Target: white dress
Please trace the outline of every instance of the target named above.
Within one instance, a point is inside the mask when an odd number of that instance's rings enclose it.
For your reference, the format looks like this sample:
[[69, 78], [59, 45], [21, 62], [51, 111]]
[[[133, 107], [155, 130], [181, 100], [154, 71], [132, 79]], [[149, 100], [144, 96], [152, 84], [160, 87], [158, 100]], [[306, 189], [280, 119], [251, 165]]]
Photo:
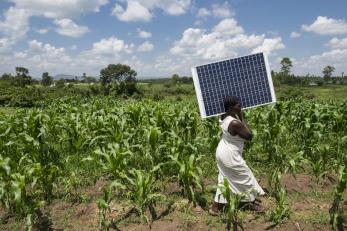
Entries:
[[[216, 154], [216, 158], [218, 169], [219, 169], [218, 182], [219, 185], [223, 185], [224, 181], [224, 177], [226, 177], [229, 183], [231, 189], [233, 193], [243, 193], [247, 195], [240, 201], [249, 202], [254, 201], [256, 196], [265, 194], [263, 190], [258, 183], [249, 167], [247, 165], [242, 157], [242, 155], [244, 144], [244, 139], [237, 135], [233, 136], [228, 132], [228, 127], [231, 121], [235, 120], [237, 119], [230, 116], [227, 116], [224, 120], [220, 120], [220, 124], [222, 131], [222, 137], [217, 147]], [[219, 188], [216, 192], [214, 200], [219, 203], [227, 203], [226, 199], [223, 196]]]

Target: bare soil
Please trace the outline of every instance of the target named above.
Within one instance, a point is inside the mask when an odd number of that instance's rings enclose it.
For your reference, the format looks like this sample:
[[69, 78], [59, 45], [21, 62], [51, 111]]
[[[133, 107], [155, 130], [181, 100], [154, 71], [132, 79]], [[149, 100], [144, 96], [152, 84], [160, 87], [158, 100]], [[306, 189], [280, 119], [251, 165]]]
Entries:
[[[335, 179], [326, 177], [317, 183], [316, 179], [311, 176], [303, 174], [294, 175], [283, 175], [283, 183], [287, 190], [288, 194], [288, 203], [291, 209], [291, 217], [282, 224], [275, 226], [268, 220], [268, 212], [276, 207], [275, 199], [267, 196], [261, 198], [262, 204], [266, 209], [267, 213], [261, 215], [249, 211], [245, 211], [241, 214], [242, 226], [245, 231], [276, 230], [286, 231], [315, 230], [330, 230], [329, 219], [329, 210], [332, 200], [332, 194], [335, 183]], [[128, 230], [132, 231], [149, 230], [160, 231], [165, 230], [169, 231], [184, 230], [194, 231], [201, 230], [226, 230], [225, 214], [220, 216], [215, 217], [208, 214], [207, 208], [203, 209], [201, 206], [193, 207], [181, 194], [180, 186], [175, 182], [164, 182], [165, 186], [160, 187], [166, 196], [168, 201], [173, 203], [163, 202], [156, 204], [155, 209], [158, 218], [148, 224], [141, 219], [136, 213], [127, 213], [131, 210], [131, 206], [125, 201], [117, 200], [117, 202], [111, 204], [111, 212], [108, 219], [114, 219], [114, 226], [109, 230]], [[43, 217], [40, 225], [35, 228], [38, 230], [78, 230], [87, 231], [98, 230], [99, 212], [96, 202], [98, 198], [102, 195], [102, 189], [108, 182], [104, 180], [99, 180], [93, 186], [85, 187], [81, 191], [89, 200], [79, 203], [74, 203], [67, 200], [57, 199], [42, 209]], [[11, 216], [0, 221], [0, 230], [25, 230], [25, 220]], [[209, 179], [204, 181], [205, 186], [214, 185], [217, 181]], [[0, 207], [0, 217], [7, 217], [4, 209]], [[266, 179], [260, 179], [260, 184], [267, 188]], [[210, 194], [210, 202], [213, 197], [213, 191]], [[151, 214], [149, 212], [145, 214], [150, 218]], [[347, 209], [347, 204], [341, 209]]]

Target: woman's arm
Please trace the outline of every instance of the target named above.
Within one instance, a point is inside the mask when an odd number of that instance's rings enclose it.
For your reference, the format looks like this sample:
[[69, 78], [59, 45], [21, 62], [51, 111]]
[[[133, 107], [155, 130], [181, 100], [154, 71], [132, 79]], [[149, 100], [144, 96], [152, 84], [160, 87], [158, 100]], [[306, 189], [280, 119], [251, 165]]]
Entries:
[[240, 122], [241, 121], [250, 131], [248, 124], [247, 120], [246, 120], [242, 111], [239, 113]]
[[242, 138], [246, 140], [251, 140], [253, 136], [251, 131], [248, 126], [247, 122], [243, 116], [241, 111], [241, 113], [237, 116], [239, 116], [240, 121], [234, 120], [229, 124], [228, 129], [229, 133], [232, 135], [238, 135]]

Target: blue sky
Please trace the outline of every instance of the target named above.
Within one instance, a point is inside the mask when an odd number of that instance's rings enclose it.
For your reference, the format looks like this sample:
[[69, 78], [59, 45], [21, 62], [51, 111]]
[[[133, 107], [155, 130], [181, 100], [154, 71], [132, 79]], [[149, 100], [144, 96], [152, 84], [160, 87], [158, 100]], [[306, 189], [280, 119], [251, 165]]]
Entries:
[[347, 1], [343, 0], [328, 1], [324, 0], [287, 1], [271, 0], [232, 0], [226, 1], [178, 0], [55, 0], [0, 0], [0, 73], [14, 73], [15, 66], [23, 66], [28, 68], [32, 76], [41, 77], [42, 73], [48, 71], [51, 75], [62, 74], [82, 75], [85, 71], [86, 75], [98, 76], [101, 69], [112, 63], [121, 63], [129, 65], [138, 72], [138, 77], [168, 77], [175, 73], [182, 75], [190, 75], [190, 67], [222, 59], [240, 56], [262, 51], [268, 53], [271, 69], [279, 70], [282, 57], [289, 57], [293, 62], [293, 73], [298, 74], [313, 74], [320, 75], [325, 65], [333, 65], [336, 69], [335, 74], [347, 73]]

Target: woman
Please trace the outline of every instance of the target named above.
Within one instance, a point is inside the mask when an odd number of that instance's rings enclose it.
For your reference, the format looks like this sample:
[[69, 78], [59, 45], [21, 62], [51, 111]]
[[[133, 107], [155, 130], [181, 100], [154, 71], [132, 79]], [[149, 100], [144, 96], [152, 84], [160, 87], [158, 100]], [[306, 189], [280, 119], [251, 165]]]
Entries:
[[[263, 210], [262, 206], [256, 201], [256, 196], [265, 194], [263, 190], [259, 185], [253, 174], [242, 157], [242, 155], [244, 144], [244, 140], [252, 140], [252, 133], [247, 124], [246, 120], [245, 120], [241, 111], [241, 106], [239, 98], [235, 97], [227, 97], [224, 101], [224, 106], [226, 113], [221, 116], [220, 124], [222, 131], [222, 137], [218, 145], [216, 152], [216, 159], [219, 172], [218, 179], [218, 185], [223, 184], [225, 176], [227, 178], [230, 187], [233, 193], [243, 193], [247, 195], [240, 201], [242, 206], [261, 213]], [[209, 211], [211, 215], [217, 215], [219, 211], [227, 202], [218, 188], [214, 200], [214, 201]]]

